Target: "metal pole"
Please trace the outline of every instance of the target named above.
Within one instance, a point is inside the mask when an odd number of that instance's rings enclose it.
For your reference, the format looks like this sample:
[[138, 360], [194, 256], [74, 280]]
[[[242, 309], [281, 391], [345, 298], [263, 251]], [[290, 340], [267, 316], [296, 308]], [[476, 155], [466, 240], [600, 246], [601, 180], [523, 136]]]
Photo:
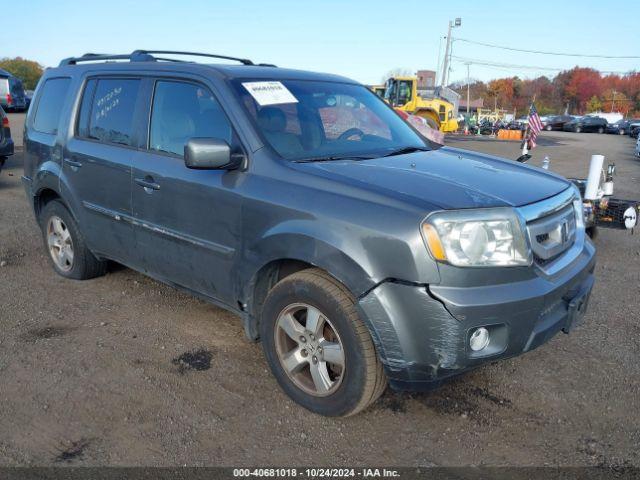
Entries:
[[467, 70], [467, 107], [466, 109], [467, 113], [467, 117], [469, 117], [470, 111], [470, 62], [466, 62]]
[[612, 90], [612, 98], [611, 111], [613, 114], [614, 108], [615, 97], [616, 91], [614, 90]]
[[445, 53], [443, 69], [443, 73], [441, 81], [441, 86], [445, 88], [447, 81], [447, 71], [449, 67], [449, 52], [451, 41], [451, 32], [453, 25], [452, 21], [449, 21], [446, 46], [445, 49]]
[[435, 88], [438, 84], [438, 80], [439, 80], [438, 76], [440, 75], [441, 59], [442, 51], [442, 41], [443, 37], [440, 37], [439, 43], [438, 56], [437, 66], [436, 77], [434, 84]]

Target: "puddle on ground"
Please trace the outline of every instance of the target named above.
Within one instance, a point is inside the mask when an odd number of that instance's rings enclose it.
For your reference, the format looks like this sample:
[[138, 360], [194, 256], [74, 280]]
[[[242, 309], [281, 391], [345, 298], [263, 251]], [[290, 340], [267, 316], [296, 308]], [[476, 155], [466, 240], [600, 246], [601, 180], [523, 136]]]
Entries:
[[84, 451], [90, 442], [84, 439], [82, 439], [77, 441], [73, 442], [66, 448], [59, 453], [54, 460], [55, 463], [70, 463], [74, 460], [82, 458], [84, 454]]
[[211, 368], [212, 352], [205, 349], [200, 349], [190, 352], [186, 352], [177, 357], [172, 360], [172, 364], [178, 366], [178, 373], [183, 374], [190, 370], [201, 371], [207, 370]]

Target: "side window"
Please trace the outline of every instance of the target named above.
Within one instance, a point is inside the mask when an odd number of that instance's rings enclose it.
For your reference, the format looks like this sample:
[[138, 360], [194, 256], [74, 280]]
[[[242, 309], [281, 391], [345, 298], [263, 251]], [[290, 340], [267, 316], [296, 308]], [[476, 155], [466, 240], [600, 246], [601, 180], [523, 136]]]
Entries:
[[67, 96], [70, 84], [70, 78], [54, 78], [46, 81], [42, 87], [34, 121], [34, 129], [39, 132], [50, 134], [57, 134], [61, 111]]
[[184, 147], [188, 140], [193, 137], [215, 138], [225, 140], [230, 144], [232, 143], [232, 128], [219, 103], [207, 88], [189, 83], [173, 81], [157, 81], [155, 88], [150, 128], [149, 149], [179, 155], [184, 155]]
[[91, 102], [90, 113], [86, 113], [90, 95], [87, 95], [90, 81], [85, 90], [86, 99], [84, 95], [80, 115], [79, 134], [83, 133], [83, 121], [89, 115], [88, 131], [84, 130], [88, 138], [95, 139], [103, 142], [127, 145], [132, 145], [133, 127], [133, 120], [140, 83], [140, 79], [98, 79]]
[[96, 86], [97, 86], [97, 80], [91, 79], [86, 82], [83, 94], [77, 126], [77, 133], [79, 137], [89, 138], [89, 124], [92, 106], [94, 98]]

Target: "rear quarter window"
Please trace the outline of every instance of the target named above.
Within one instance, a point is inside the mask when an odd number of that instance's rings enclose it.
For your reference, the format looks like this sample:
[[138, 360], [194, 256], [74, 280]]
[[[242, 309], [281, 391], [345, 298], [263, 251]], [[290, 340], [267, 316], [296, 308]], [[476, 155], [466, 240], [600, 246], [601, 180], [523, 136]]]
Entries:
[[33, 125], [34, 130], [42, 133], [53, 134], [57, 135], [61, 112], [69, 90], [70, 82], [70, 78], [53, 78], [48, 80], [44, 83], [38, 104]]

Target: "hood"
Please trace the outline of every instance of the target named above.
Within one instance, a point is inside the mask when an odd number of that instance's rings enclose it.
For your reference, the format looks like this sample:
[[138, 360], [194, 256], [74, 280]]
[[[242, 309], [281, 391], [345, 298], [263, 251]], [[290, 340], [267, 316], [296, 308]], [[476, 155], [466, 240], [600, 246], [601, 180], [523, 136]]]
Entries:
[[525, 165], [509, 160], [459, 149], [444, 147], [438, 150], [366, 160], [345, 160], [296, 164], [308, 172], [404, 201], [428, 210], [434, 207], [441, 209], [455, 209], [526, 205], [551, 197], [565, 190], [571, 185], [561, 177], [538, 168]]

